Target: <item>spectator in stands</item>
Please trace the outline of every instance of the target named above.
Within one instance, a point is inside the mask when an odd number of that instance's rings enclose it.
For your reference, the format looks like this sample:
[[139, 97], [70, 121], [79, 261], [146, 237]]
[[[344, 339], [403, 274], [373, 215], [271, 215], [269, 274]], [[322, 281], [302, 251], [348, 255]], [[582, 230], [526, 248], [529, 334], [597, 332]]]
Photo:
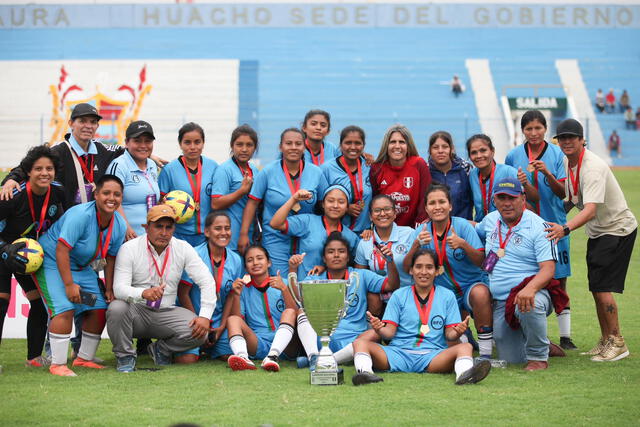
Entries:
[[624, 113], [630, 105], [630, 98], [626, 89], [625, 89], [621, 95], [619, 99], [619, 104], [620, 112]]
[[626, 124], [626, 129], [636, 130], [636, 124], [635, 115], [631, 106], [628, 106], [624, 113], [624, 116]]
[[610, 153], [610, 156], [614, 157], [613, 156], [614, 151], [615, 151], [618, 158], [621, 158], [621, 141], [620, 137], [617, 133], [616, 130], [613, 130], [610, 136], [608, 141], [608, 145]]
[[615, 110], [616, 98], [614, 94], [613, 88], [610, 88], [608, 93], [605, 98], [606, 102], [606, 111], [609, 113], [615, 113]]
[[595, 105], [600, 113], [603, 113], [605, 109], [605, 98], [602, 89], [598, 89], [595, 99]]
[[451, 89], [455, 97], [458, 97], [465, 89], [460, 79], [457, 75], [454, 75], [452, 80], [451, 83]]

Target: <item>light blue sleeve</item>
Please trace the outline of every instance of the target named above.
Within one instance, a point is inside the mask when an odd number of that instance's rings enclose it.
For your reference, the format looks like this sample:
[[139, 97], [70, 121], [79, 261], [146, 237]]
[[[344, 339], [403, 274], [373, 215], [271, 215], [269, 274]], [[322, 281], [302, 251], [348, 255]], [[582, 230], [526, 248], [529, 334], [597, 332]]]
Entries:
[[255, 179], [249, 196], [254, 199], [263, 200], [268, 186], [268, 182], [267, 169], [265, 168], [259, 172]]
[[481, 222], [477, 223], [476, 222], [475, 229], [478, 236], [481, 240], [483, 243], [486, 239], [486, 230], [487, 216], [485, 216]]
[[231, 187], [232, 179], [231, 172], [225, 166], [221, 165], [221, 166], [217, 168], [214, 174], [211, 192], [211, 196], [220, 196], [229, 194], [231, 191]]
[[161, 194], [166, 194], [173, 190], [174, 188], [172, 180], [172, 171], [171, 164], [169, 164], [160, 172], [158, 179], [158, 186]]
[[365, 242], [361, 240], [358, 244], [356, 251], [355, 258], [355, 263], [361, 265], [368, 266], [368, 258], [366, 254], [365, 255], [365, 250], [364, 246], [367, 244]]
[[119, 158], [113, 160], [107, 169], [109, 173], [118, 177], [126, 187], [127, 177], [127, 172], [123, 166], [118, 161]]
[[461, 218], [463, 221], [457, 221], [455, 228], [456, 233], [474, 248], [477, 249], [483, 249], [484, 247], [480, 238], [478, 234], [471, 225], [466, 220]]
[[533, 241], [534, 249], [536, 255], [536, 259], [538, 263], [551, 260], [557, 261], [557, 249], [553, 240], [548, 240], [546, 233], [543, 229], [549, 226], [545, 223], [534, 222], [531, 229], [532, 235], [531, 237]]
[[[86, 211], [80, 212], [80, 215], [74, 215], [75, 211], [69, 211], [66, 215], [69, 215], [62, 224], [58, 238], [58, 240], [62, 240], [68, 244], [72, 249], [80, 239], [86, 234], [86, 230], [90, 220], [98, 221], [93, 215], [89, 215]], [[114, 224], [115, 229], [116, 224]]]
[[387, 321], [399, 326], [400, 321], [400, 317], [402, 309], [400, 302], [401, 302], [400, 296], [401, 292], [394, 292], [389, 300], [384, 312], [383, 321]]
[[454, 295], [452, 292], [447, 292], [446, 308], [446, 312], [445, 327], [457, 324], [461, 322], [460, 310], [458, 304]]
[[313, 214], [301, 214], [287, 217], [287, 225], [288, 223], [286, 234], [290, 236], [304, 237], [311, 234], [312, 221]]
[[361, 269], [357, 271], [361, 276], [361, 281], [360, 286], [365, 285], [367, 292], [376, 293], [381, 293], [383, 285], [387, 279], [387, 277], [379, 275], [369, 270]]

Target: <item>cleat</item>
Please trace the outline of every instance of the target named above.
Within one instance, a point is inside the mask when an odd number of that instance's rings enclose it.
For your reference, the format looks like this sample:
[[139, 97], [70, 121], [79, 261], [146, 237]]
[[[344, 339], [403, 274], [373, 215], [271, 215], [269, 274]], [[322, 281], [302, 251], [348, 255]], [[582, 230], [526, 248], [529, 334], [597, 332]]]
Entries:
[[374, 383], [383, 382], [383, 378], [380, 377], [372, 373], [368, 372], [360, 372], [352, 377], [352, 382], [354, 386], [358, 386], [368, 384]]
[[602, 337], [600, 339], [596, 345], [591, 350], [584, 352], [579, 353], [582, 355], [586, 355], [595, 356], [600, 354], [603, 350], [605, 346], [605, 341]]
[[550, 341], [549, 348], [549, 352], [548, 356], [551, 357], [566, 357], [566, 354], [564, 350], [559, 346], [551, 342]]
[[247, 358], [241, 356], [233, 355], [229, 357], [227, 362], [229, 367], [234, 371], [249, 370], [256, 370], [255, 364]]
[[597, 362], [611, 362], [620, 360], [630, 355], [628, 348], [625, 343], [623, 337], [610, 336], [605, 344], [603, 349], [601, 353], [592, 357], [591, 360]]
[[274, 372], [279, 372], [280, 368], [279, 364], [278, 363], [278, 357], [276, 356], [268, 356], [262, 361], [261, 366], [261, 368], [267, 371]]
[[29, 360], [25, 360], [25, 366], [28, 367], [43, 367], [50, 366], [52, 361], [48, 358], [43, 356], [38, 356], [34, 358]]
[[577, 350], [577, 346], [575, 345], [570, 337], [560, 337], [560, 347], [561, 347], [565, 350]]
[[130, 373], [135, 371], [136, 357], [131, 355], [126, 356], [117, 357], [117, 366], [116, 368], [118, 372], [125, 373]]
[[458, 379], [455, 382], [456, 385], [473, 384], [477, 383], [481, 381], [486, 378], [489, 373], [491, 369], [491, 362], [488, 360], [482, 360], [476, 364], [471, 368], [462, 373]]
[[148, 345], [147, 349], [148, 353], [151, 357], [155, 365], [162, 366], [166, 366], [171, 364], [171, 357], [163, 354], [161, 352], [157, 347], [157, 341]]
[[52, 364], [49, 368], [50, 373], [57, 376], [70, 377], [76, 377], [77, 375], [70, 369], [65, 365], [56, 365]]
[[105, 366], [103, 365], [98, 364], [91, 360], [88, 360], [78, 357], [77, 358], [73, 360], [72, 366], [77, 367], [82, 367], [94, 369], [105, 369]]
[[548, 362], [544, 361], [528, 361], [526, 367], [522, 369], [526, 371], [531, 371], [544, 370], [548, 368]]
[[[104, 360], [96, 356], [93, 357], [92, 361], [98, 364], [104, 364], [105, 362]], [[72, 351], [71, 355], [71, 359], [75, 359], [79, 356], [78, 355], [76, 351]]]

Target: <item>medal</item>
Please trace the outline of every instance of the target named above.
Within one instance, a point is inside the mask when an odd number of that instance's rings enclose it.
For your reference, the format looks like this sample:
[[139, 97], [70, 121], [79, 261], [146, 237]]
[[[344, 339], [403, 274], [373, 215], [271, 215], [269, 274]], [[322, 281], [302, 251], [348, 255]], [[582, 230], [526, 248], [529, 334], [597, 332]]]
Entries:
[[499, 248], [496, 253], [499, 258], [501, 258], [505, 256], [506, 254], [506, 252], [504, 248]]
[[427, 324], [422, 324], [420, 328], [420, 332], [422, 335], [426, 335], [428, 334], [430, 330]]
[[578, 196], [576, 195], [572, 195], [571, 197], [571, 201], [573, 204], [573, 205], [577, 206], [579, 201]]
[[530, 163], [527, 167], [526, 169], [527, 171], [532, 173], [536, 170], [533, 164]]
[[[104, 270], [107, 263], [106, 258], [109, 247], [115, 220], [114, 216], [111, 217], [105, 240], [103, 241], [103, 232], [99, 231], [98, 240], [96, 247], [96, 252], [92, 260], [88, 264], [94, 271], [98, 272]], [[100, 223], [100, 213], [96, 208], [96, 216], [99, 230], [101, 226]]]
[[292, 206], [291, 210], [292, 212], [297, 213], [300, 211], [301, 207], [300, 203], [298, 202], [297, 202]]
[[[195, 179], [196, 180], [192, 179], [192, 174], [187, 164], [184, 156], [181, 156], [181, 160], [185, 170], [191, 189], [195, 206], [195, 211], [199, 212], [201, 207], [200, 205], [202, 182], [203, 163], [201, 157], [199, 160], [197, 169], [195, 175]], [[196, 215], [196, 227], [197, 233], [201, 233], [201, 220], [200, 215]]]
[[440, 265], [437, 270], [436, 275], [439, 275], [437, 276], [444, 274], [445, 270], [443, 265]]
[[419, 333], [415, 342], [414, 347], [419, 347], [422, 343], [424, 341], [424, 337], [428, 334], [430, 330], [428, 325], [429, 321], [430, 314], [433, 302], [435, 298], [435, 286], [432, 285], [429, 293], [427, 305], [423, 305], [418, 298], [416, 291], [416, 287], [414, 284], [413, 289], [414, 303], [415, 303], [419, 318], [420, 325], [419, 329]]
[[97, 258], [90, 262], [91, 267], [94, 271], [98, 272], [103, 271], [106, 266], [107, 262], [105, 258]]
[[585, 152], [585, 149], [583, 148], [579, 156], [576, 168], [576, 172], [574, 175], [573, 169], [568, 164], [567, 166], [569, 174], [569, 184], [568, 188], [571, 202], [577, 206], [578, 202], [580, 175], [581, 166]]
[[[292, 181], [290, 173], [285, 161], [282, 159], [282, 165], [284, 174], [286, 179], [292, 196], [300, 189], [300, 186], [304, 164], [301, 159], [299, 164], [298, 177], [299, 178]], [[296, 202], [291, 209], [292, 212], [297, 213], [300, 211], [301, 207], [300, 203]]]

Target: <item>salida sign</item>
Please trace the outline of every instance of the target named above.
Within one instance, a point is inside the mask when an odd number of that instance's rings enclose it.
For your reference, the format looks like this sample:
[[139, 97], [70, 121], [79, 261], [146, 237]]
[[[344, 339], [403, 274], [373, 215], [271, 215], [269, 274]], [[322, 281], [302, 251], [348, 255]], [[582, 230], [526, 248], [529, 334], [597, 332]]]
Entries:
[[509, 103], [511, 110], [530, 110], [534, 109], [539, 110], [544, 110], [565, 111], [567, 108], [567, 102], [566, 98], [552, 97], [517, 97], [515, 98], [508, 98]]

